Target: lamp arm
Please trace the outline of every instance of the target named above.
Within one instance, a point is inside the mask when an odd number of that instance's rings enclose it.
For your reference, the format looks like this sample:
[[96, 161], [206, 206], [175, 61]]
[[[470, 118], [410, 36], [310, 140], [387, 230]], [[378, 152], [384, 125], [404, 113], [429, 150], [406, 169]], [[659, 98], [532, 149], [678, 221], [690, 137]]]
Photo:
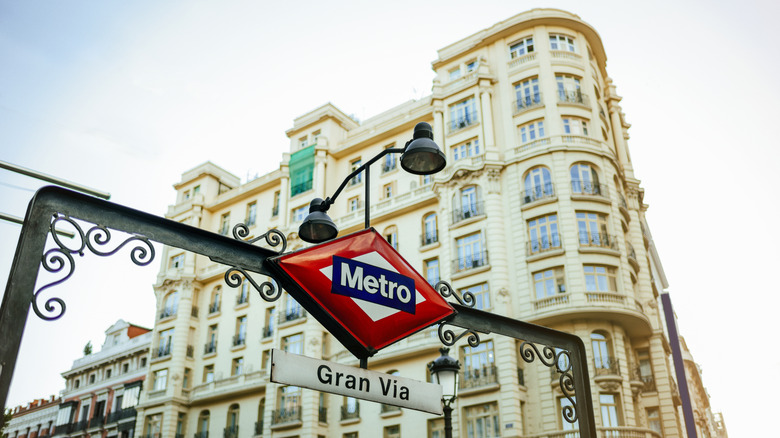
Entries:
[[[342, 182], [336, 191], [333, 196], [326, 198], [321, 206], [319, 211], [326, 212], [335, 201], [339, 195], [351, 179], [363, 171], [369, 166], [377, 161], [384, 156], [390, 153], [405, 153], [406, 147], [403, 148], [388, 148], [383, 150], [377, 155], [350, 173]], [[406, 145], [407, 147], [411, 140]]]

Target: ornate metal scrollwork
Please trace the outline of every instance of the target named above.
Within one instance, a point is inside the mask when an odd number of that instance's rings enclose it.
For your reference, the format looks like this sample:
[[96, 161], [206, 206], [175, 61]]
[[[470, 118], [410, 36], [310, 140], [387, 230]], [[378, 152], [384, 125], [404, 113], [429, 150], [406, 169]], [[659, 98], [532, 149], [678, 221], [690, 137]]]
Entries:
[[570, 423], [577, 423], [576, 402], [574, 396], [574, 379], [571, 373], [572, 363], [570, 353], [564, 349], [556, 353], [554, 348], [544, 345], [541, 352], [539, 348], [533, 343], [526, 341], [520, 345], [520, 355], [525, 362], [530, 363], [534, 361], [537, 356], [546, 367], [555, 367], [556, 372], [560, 374], [559, 381], [561, 391], [571, 404], [562, 407], [562, 415], [565, 420]]
[[445, 345], [452, 346], [459, 340], [468, 334], [469, 336], [467, 340], [470, 346], [474, 348], [479, 346], [480, 340], [478, 333], [471, 330], [465, 330], [456, 336], [452, 330], [444, 329], [446, 321], [442, 321], [439, 325], [438, 330], [438, 334], [441, 342]]
[[454, 290], [448, 282], [444, 281], [438, 281], [434, 287], [435, 289], [442, 297], [447, 298], [451, 296], [457, 300], [459, 304], [469, 307], [473, 308], [476, 303], [476, 299], [473, 293], [469, 291], [464, 292], [462, 297], [460, 296], [458, 291]]
[[266, 243], [272, 247], [275, 247], [281, 244], [281, 249], [277, 251], [280, 255], [286, 250], [287, 244], [287, 240], [283, 233], [276, 229], [272, 229], [265, 233], [257, 237], [247, 240], [245, 240], [250, 233], [249, 228], [243, 223], [239, 223], [232, 229], [233, 237], [237, 240], [241, 240], [247, 243], [252, 244], [262, 239], [265, 239]]
[[258, 284], [244, 269], [234, 266], [227, 270], [224, 275], [227, 285], [232, 288], [237, 288], [241, 286], [243, 278], [250, 282], [264, 300], [268, 302], [276, 301], [281, 295], [282, 290], [275, 281], [267, 281]]
[[[46, 271], [56, 274], [67, 268], [65, 276], [41, 287], [34, 293], [32, 304], [33, 310], [39, 318], [50, 321], [58, 319], [64, 314], [66, 307], [64, 300], [58, 297], [51, 297], [46, 300], [43, 307], [46, 313], [42, 312], [38, 302], [41, 293], [47, 289], [62, 283], [71, 277], [75, 270], [75, 261], [73, 253], [83, 257], [85, 248], [99, 256], [111, 256], [132, 242], [139, 242], [144, 245], [137, 245], [131, 249], [130, 258], [137, 266], [145, 266], [153, 261], [155, 254], [154, 248], [149, 240], [145, 236], [134, 235], [126, 239], [111, 250], [103, 250], [111, 241], [111, 233], [109, 229], [101, 225], [95, 225], [85, 233], [78, 222], [66, 215], [55, 214], [51, 221], [49, 231], [57, 247], [49, 249], [44, 253], [41, 263]], [[55, 231], [59, 222], [64, 222], [70, 225], [75, 231], [74, 236], [77, 240], [75, 244], [67, 245]]]

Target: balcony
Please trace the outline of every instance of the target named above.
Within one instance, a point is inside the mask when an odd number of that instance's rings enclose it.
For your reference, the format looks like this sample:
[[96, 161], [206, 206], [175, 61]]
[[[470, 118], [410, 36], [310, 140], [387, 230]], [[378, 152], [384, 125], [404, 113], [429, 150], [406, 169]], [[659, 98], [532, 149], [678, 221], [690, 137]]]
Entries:
[[238, 334], [233, 336], [233, 340], [232, 343], [233, 347], [242, 346], [246, 344], [246, 340], [245, 335], [242, 335]]
[[515, 68], [526, 63], [536, 60], [536, 53], [532, 52], [512, 59], [508, 62], [508, 68], [510, 69]]
[[277, 217], [279, 214], [279, 205], [274, 205], [272, 208], [272, 217]]
[[213, 354], [211, 353], [216, 353], [217, 346], [217, 342], [215, 340], [214, 342], [206, 343], [204, 346], [204, 355]]
[[[597, 427], [597, 438], [661, 438], [660, 434], [649, 429], [627, 426], [619, 427]], [[579, 432], [574, 430], [565, 430], [532, 435], [536, 438], [580, 438]]]
[[297, 308], [287, 310], [279, 314], [279, 318], [278, 322], [281, 324], [294, 321], [305, 318], [307, 314], [305, 310], [301, 307], [295, 307]]
[[263, 435], [264, 423], [264, 422], [265, 421], [261, 420], [257, 422], [255, 422], [255, 435]]
[[301, 406], [296, 406], [289, 409], [284, 409], [276, 410], [272, 411], [272, 427], [301, 421]]
[[156, 359], [166, 357], [171, 355], [171, 347], [170, 343], [165, 344], [167, 345], [160, 346], [152, 351], [152, 359]]
[[434, 231], [429, 233], [427, 232], [422, 234], [421, 237], [421, 245], [424, 246], [433, 244], [438, 242], [438, 231]]
[[571, 182], [572, 188], [572, 196], [591, 196], [600, 197], [605, 199], [609, 199], [609, 192], [606, 184], [600, 184], [575, 180]]
[[527, 255], [530, 256], [546, 252], [562, 249], [562, 245], [561, 240], [559, 234], [553, 234], [548, 237], [546, 236], [539, 240], [530, 240], [527, 244]]
[[628, 260], [634, 270], [638, 273], [640, 270], [640, 265], [638, 261], [636, 253], [632, 244], [628, 241], [626, 242], [627, 250], [627, 254]]
[[534, 303], [534, 307], [536, 311], [552, 308], [560, 306], [566, 306], [570, 303], [570, 299], [569, 295], [564, 293], [559, 294], [543, 298], [535, 301]]
[[73, 429], [74, 424], [70, 423], [66, 423], [68, 424], [64, 424], [55, 426], [55, 430], [54, 435], [69, 434]]
[[498, 384], [497, 368], [495, 364], [491, 364], [478, 368], [465, 369], [460, 373], [459, 386], [461, 390], [475, 389]]
[[573, 91], [559, 91], [558, 95], [559, 103], [568, 104], [573, 104], [580, 105], [585, 107], [590, 108], [590, 104], [588, 96], [584, 94], [579, 90], [575, 90]]
[[273, 335], [274, 329], [273, 325], [268, 325], [263, 327], [262, 332], [262, 336], [265, 340], [265, 338], [269, 338]]
[[601, 376], [619, 376], [621, 375], [620, 371], [619, 360], [613, 357], [609, 356], [610, 357], [595, 358], [594, 368], [596, 377]]
[[649, 393], [657, 391], [653, 375], [642, 375], [640, 367], [636, 366], [632, 371], [631, 380], [631, 386], [636, 388], [642, 393]]
[[544, 106], [541, 93], [536, 93], [536, 94], [523, 97], [515, 101], [514, 110], [514, 114], [516, 115], [528, 110], [535, 108]]
[[242, 294], [244, 293], [237, 295], [236, 306], [239, 306], [243, 304], [248, 303], [249, 298], [248, 294]]
[[176, 307], [169, 307], [164, 309], [163, 309], [160, 314], [158, 320], [160, 320], [171, 317], [175, 316], [177, 309]]
[[488, 252], [486, 251], [479, 252], [481, 253], [470, 254], [453, 261], [453, 272], [457, 273], [477, 268], [488, 265]]
[[318, 421], [321, 423], [327, 423], [327, 408], [323, 407], [319, 407], [318, 410]]
[[239, 436], [239, 426], [235, 425], [236, 426], [230, 426], [223, 429], [223, 438], [238, 438]]
[[197, 318], [199, 313], [199, 308], [196, 306], [192, 306], [191, 312], [191, 316]]
[[100, 417], [94, 417], [88, 421], [88, 427], [89, 429], [96, 428], [103, 426], [105, 418], [102, 416], [98, 416]]
[[107, 416], [106, 424], [116, 423], [120, 420], [136, 416], [136, 412], [135, 408], [126, 408], [128, 409], [123, 409], [112, 412]]
[[554, 198], [555, 196], [554, 188], [552, 183], [548, 183], [541, 186], [537, 186], [526, 189], [523, 194], [523, 205], [529, 204], [539, 200], [545, 199]]
[[402, 413], [401, 408], [398, 406], [391, 405], [382, 403], [380, 407], [380, 415], [385, 416], [390, 416], [397, 415], [401, 413]]
[[214, 380], [193, 387], [190, 392], [190, 403], [203, 403], [228, 397], [234, 397], [251, 392], [262, 391], [268, 381], [268, 377], [265, 370], [251, 372], [234, 375], [224, 378]]
[[189, 358], [193, 358], [194, 356], [194, 347], [191, 345], [187, 345], [186, 353], [186, 357]]
[[459, 119], [454, 119], [449, 122], [448, 127], [449, 128], [448, 133], [452, 133], [476, 124], [479, 122], [478, 117], [476, 113], [470, 113]]
[[216, 303], [211, 303], [209, 306], [209, 314], [214, 314], [220, 311], [220, 303], [218, 302], [214, 302]]
[[343, 421], [359, 419], [360, 415], [359, 403], [356, 401], [354, 406], [341, 406], [341, 413], [340, 420]]
[[313, 180], [311, 180], [291, 186], [291, 197], [295, 196], [302, 193], [306, 192], [312, 189], [313, 185]]
[[86, 429], [88, 424], [87, 420], [83, 420], [73, 424], [73, 428], [71, 429], [75, 432], [82, 431]]
[[200, 431], [202, 432], [197, 432], [194, 434], [194, 438], [208, 438], [208, 431]]
[[[382, 168], [382, 173], [385, 173], [390, 172], [396, 169], [397, 167], [397, 160], [393, 159], [392, 160], [388, 160], [383, 163]], [[394, 158], [394, 157], [389, 156], [389, 155], [385, 157], [389, 157]]]
[[599, 233], [586, 233], [580, 232], [579, 237], [579, 243], [581, 248], [585, 247], [588, 248], [604, 248], [616, 251], [618, 250], [617, 239], [611, 235]]
[[452, 226], [464, 220], [483, 215], [485, 214], [484, 206], [484, 202], [475, 202], [475, 203], [463, 205], [459, 209], [455, 209], [452, 213]]
[[518, 367], [517, 370], [518, 380], [518, 384], [522, 386], [525, 386], [524, 369]]

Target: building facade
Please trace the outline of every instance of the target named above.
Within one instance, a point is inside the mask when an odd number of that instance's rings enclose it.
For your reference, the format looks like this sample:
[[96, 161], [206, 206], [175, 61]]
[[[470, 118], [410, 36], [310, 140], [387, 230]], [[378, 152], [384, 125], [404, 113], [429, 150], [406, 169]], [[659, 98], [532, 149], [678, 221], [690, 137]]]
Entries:
[[71, 437], [130, 438], [139, 434], [134, 434], [136, 409], [147, 372], [152, 333], [150, 329], [138, 326], [119, 320], [106, 331], [106, 340], [99, 351], [75, 360], [71, 369], [62, 373], [66, 387], [61, 393], [61, 401], [58, 407], [55, 425], [52, 435], [60, 437]]
[[10, 438], [34, 438], [51, 436], [53, 431], [58, 412], [61, 399], [52, 396], [48, 399], [38, 399], [31, 402], [24, 406], [18, 406], [12, 410], [12, 417], [5, 429], [3, 436]]
[[[587, 347], [596, 423], [602, 437], [685, 437], [679, 396], [658, 301], [659, 292], [668, 286], [645, 219], [644, 192], [635, 176], [627, 144], [628, 128], [616, 89], [606, 70], [606, 55], [597, 31], [574, 14], [554, 9], [536, 9], [514, 16], [439, 50], [430, 97], [405, 103], [360, 123], [329, 103], [296, 118], [287, 133], [291, 145], [277, 170], [245, 183], [210, 161], [184, 173], [175, 187], [178, 197], [165, 215], [172, 220], [231, 236], [234, 225], [245, 223], [251, 239], [276, 228], [288, 236], [288, 251], [306, 247], [296, 234], [313, 198], [331, 196], [346, 175], [388, 147], [403, 147], [417, 122], [428, 122], [434, 127], [434, 139], [447, 155], [448, 166], [435, 176], [419, 177], [402, 171], [396, 155], [387, 155], [371, 169], [371, 224], [432, 284], [445, 279], [457, 290], [473, 292], [481, 309], [581, 336]], [[443, 436], [443, 419], [429, 414], [268, 382], [270, 348], [357, 366], [357, 361], [286, 293], [276, 302], [264, 302], [246, 278], [234, 289], [225, 282], [226, 266], [175, 248], [164, 248], [155, 290], [157, 306], [150, 361], [135, 427], [143, 436], [310, 437]], [[562, 419], [561, 411], [568, 403], [548, 366], [522, 360], [516, 340], [488, 334], [474, 349], [461, 341], [452, 351], [464, 367], [453, 421], [456, 437], [571, 437], [577, 426]], [[384, 350], [368, 361], [370, 369], [420, 380], [428, 379], [426, 364], [438, 357], [441, 344], [434, 329], [426, 329]], [[344, 235], [362, 229], [365, 209], [365, 174], [354, 176], [328, 212]]]

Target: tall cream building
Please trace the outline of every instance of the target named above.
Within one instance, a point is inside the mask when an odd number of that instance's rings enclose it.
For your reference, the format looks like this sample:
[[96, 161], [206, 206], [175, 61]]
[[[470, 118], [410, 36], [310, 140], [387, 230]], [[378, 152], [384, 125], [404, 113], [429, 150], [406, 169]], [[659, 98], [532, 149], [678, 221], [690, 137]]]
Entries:
[[[439, 50], [430, 97], [401, 104], [361, 123], [328, 103], [297, 118], [287, 133], [291, 146], [276, 171], [246, 182], [209, 162], [186, 172], [175, 186], [178, 196], [166, 215], [170, 219], [231, 236], [234, 225], [245, 222], [254, 238], [275, 227], [288, 237], [288, 251], [306, 247], [296, 234], [313, 198], [331, 196], [347, 174], [388, 147], [403, 147], [417, 122], [426, 121], [434, 127], [434, 139], [447, 155], [447, 168], [432, 177], [420, 177], [402, 171], [396, 155], [388, 155], [371, 168], [371, 223], [431, 284], [444, 279], [460, 290], [473, 292], [481, 309], [578, 335], [587, 346], [596, 425], [602, 437], [683, 437], [685, 424], [657, 296], [668, 285], [645, 220], [644, 192], [634, 174], [627, 144], [628, 128], [613, 81], [606, 72], [606, 55], [598, 32], [574, 14], [554, 9], [536, 9], [516, 15]], [[136, 435], [155, 437], [443, 437], [443, 419], [429, 414], [268, 382], [271, 347], [356, 366], [357, 361], [286, 293], [277, 302], [265, 303], [248, 282], [230, 289], [223, 278], [227, 267], [175, 248], [165, 248], [155, 290], [158, 305], [149, 370], [138, 411]], [[567, 402], [548, 366], [521, 360], [515, 339], [487, 335], [476, 349], [461, 342], [450, 351], [464, 366], [453, 422], [456, 437], [570, 437], [575, 426], [560, 417]], [[371, 369], [420, 380], [428, 379], [426, 364], [439, 356], [440, 341], [434, 329], [427, 329], [383, 350], [368, 361]], [[328, 212], [344, 235], [363, 228], [365, 175], [355, 176]]]

